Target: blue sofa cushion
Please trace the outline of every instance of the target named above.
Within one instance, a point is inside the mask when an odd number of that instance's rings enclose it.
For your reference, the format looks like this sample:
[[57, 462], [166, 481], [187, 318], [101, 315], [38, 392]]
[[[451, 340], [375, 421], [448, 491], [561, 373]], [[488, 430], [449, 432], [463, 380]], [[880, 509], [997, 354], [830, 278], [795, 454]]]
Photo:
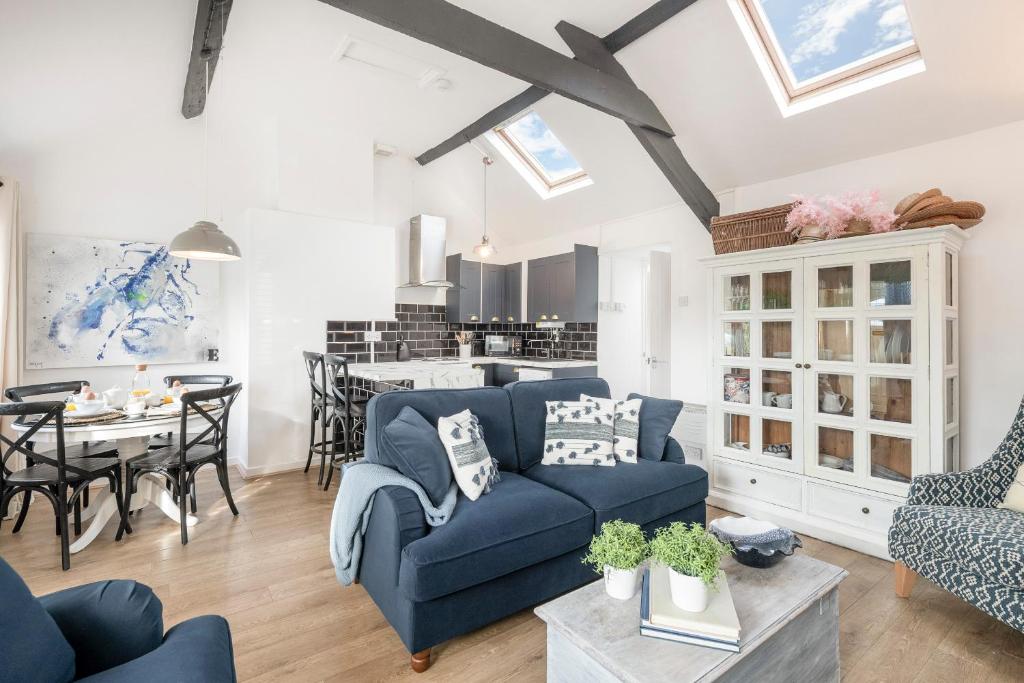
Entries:
[[436, 425], [432, 425], [411, 406], [404, 406], [396, 418], [386, 425], [382, 431], [381, 449], [387, 451], [387, 456], [397, 467], [401, 473], [420, 484], [434, 505], [439, 506], [447, 493], [452, 481], [452, 469], [444, 446], [439, 438]]
[[661, 461], [664, 457], [667, 440], [678, 416], [683, 407], [683, 402], [676, 400], [650, 397], [635, 393], [630, 393], [627, 400], [641, 399], [639, 437], [639, 456], [644, 459], [656, 461]]
[[[506, 473], [490, 493], [471, 502], [460, 492], [454, 512], [447, 524], [432, 528], [426, 536], [408, 544], [402, 551], [399, 584], [401, 591], [412, 601], [421, 602], [438, 598], [584, 547], [590, 542], [594, 530], [593, 512], [585, 505], [564, 494], [515, 473]], [[612, 468], [564, 468], [575, 470]]]
[[74, 680], [75, 674], [75, 653], [54, 620], [30, 592], [23, 579], [0, 557], [0, 680], [63, 682]]
[[709, 491], [706, 471], [694, 465], [684, 465], [668, 462], [655, 462], [641, 459], [635, 464], [620, 464], [613, 468], [552, 466], [536, 465], [525, 472], [524, 476], [570, 495], [595, 511], [594, 534], [604, 522], [620, 519], [642, 525], [703, 501]]
[[897, 554], [899, 543], [927, 549], [927, 554], [946, 560], [967, 572], [984, 577], [987, 581], [1018, 590], [1024, 590], [1024, 513], [1006, 509], [953, 507], [924, 505], [905, 505], [895, 511], [889, 534], [890, 553], [898, 560], [914, 560]]
[[373, 397], [368, 404], [365, 455], [367, 461], [398, 468], [397, 464], [382, 445], [382, 431], [407, 406], [413, 408], [429, 423], [435, 425], [440, 417], [453, 415], [467, 409], [479, 418], [490, 455], [497, 460], [502, 471], [518, 471], [515, 436], [511, 419], [511, 405], [508, 393], [497, 386], [467, 389], [430, 389], [384, 392]]
[[40, 597], [39, 601], [56, 622], [76, 653], [76, 677], [81, 678], [109, 669], [146, 654], [160, 646], [164, 636], [161, 602], [148, 586], [129, 580], [106, 580], [78, 586]]
[[573, 378], [539, 381], [526, 381], [509, 384], [505, 388], [511, 398], [512, 413], [519, 456], [519, 470], [526, 470], [542, 460], [544, 448], [546, 407], [546, 401], [578, 401], [581, 393], [598, 398], [610, 398], [610, 391], [607, 383], [603, 378]]

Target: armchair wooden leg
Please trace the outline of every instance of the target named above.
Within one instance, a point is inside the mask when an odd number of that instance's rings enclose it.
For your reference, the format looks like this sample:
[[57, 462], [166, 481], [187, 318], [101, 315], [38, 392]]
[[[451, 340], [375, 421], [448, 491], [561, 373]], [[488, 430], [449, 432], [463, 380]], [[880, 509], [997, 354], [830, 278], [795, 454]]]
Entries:
[[894, 567], [895, 587], [895, 591], [898, 596], [904, 598], [909, 598], [911, 594], [914, 584], [918, 576], [915, 572], [900, 561], [896, 561]]
[[415, 673], [420, 673], [424, 672], [430, 667], [430, 660], [431, 648], [426, 649], [411, 655], [411, 667]]

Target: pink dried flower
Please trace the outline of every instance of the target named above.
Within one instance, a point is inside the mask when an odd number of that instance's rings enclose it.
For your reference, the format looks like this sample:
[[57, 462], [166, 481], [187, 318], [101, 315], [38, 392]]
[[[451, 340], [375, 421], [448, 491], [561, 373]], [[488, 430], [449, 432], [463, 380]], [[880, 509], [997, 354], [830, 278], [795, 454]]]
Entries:
[[863, 220], [869, 223], [873, 233], [887, 232], [892, 230], [896, 215], [882, 204], [878, 190], [858, 192], [846, 192], [839, 196], [825, 196], [820, 200], [826, 207], [823, 211], [824, 216], [819, 223], [824, 229], [828, 238], [834, 239], [846, 234], [849, 224], [853, 221]]
[[787, 231], [798, 234], [803, 228], [824, 225], [828, 217], [824, 209], [812, 198], [804, 196], [794, 195], [795, 202], [786, 219]]

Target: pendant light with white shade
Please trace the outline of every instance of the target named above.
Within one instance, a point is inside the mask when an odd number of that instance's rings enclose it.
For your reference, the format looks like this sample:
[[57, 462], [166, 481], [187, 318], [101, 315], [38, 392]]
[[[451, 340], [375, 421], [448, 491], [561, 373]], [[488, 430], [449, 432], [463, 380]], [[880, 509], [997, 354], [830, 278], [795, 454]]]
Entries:
[[473, 247], [473, 253], [482, 259], [488, 258], [496, 253], [496, 248], [490, 244], [489, 237], [487, 233], [487, 170], [489, 166], [493, 164], [493, 159], [485, 154], [482, 158], [483, 168], [483, 233], [481, 243]]
[[[240, 250], [235, 242], [219, 228], [217, 224], [208, 220], [200, 220], [187, 230], [179, 234], [170, 242], [169, 251], [172, 256], [189, 259], [217, 261], [235, 261], [241, 258]], [[204, 105], [203, 115], [204, 125], [203, 153], [204, 157], [204, 213], [209, 214], [209, 115]], [[213, 53], [205, 50], [203, 56], [205, 65], [204, 102], [208, 103], [210, 76], [209, 66]], [[222, 4], [220, 52], [223, 50], [223, 37], [224, 17]]]

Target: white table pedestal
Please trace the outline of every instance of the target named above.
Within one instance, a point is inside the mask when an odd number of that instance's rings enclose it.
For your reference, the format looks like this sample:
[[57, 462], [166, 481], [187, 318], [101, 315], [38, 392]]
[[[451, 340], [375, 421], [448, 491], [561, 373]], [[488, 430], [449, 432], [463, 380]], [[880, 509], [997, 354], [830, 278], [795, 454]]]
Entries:
[[[152, 504], [176, 523], [180, 523], [180, 510], [171, 493], [165, 487], [165, 479], [157, 475], [147, 474], [139, 478], [136, 491], [132, 496], [131, 511], [140, 510]], [[106, 486], [87, 509], [83, 510], [82, 519], [93, 519], [91, 523], [70, 546], [70, 553], [77, 553], [89, 545], [103, 530], [110, 519], [118, 516], [117, 501]], [[119, 456], [122, 461], [147, 452], [149, 437], [116, 438]], [[198, 518], [188, 513], [186, 517], [187, 526], [192, 527], [198, 523]], [[127, 481], [123, 479], [127, 490]]]

